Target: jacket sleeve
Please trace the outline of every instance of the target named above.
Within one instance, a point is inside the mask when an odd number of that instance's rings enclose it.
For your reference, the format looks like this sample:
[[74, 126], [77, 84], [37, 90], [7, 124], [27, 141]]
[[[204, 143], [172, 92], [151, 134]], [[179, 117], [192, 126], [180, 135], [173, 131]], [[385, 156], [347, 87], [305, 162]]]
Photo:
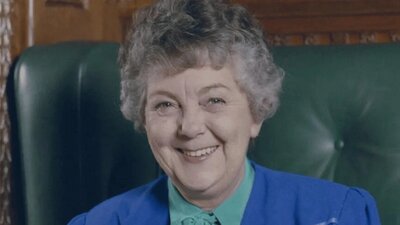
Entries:
[[86, 213], [82, 214], [81, 214], [73, 218], [67, 225], [85, 225], [86, 223]]
[[362, 189], [356, 188], [351, 188], [348, 192], [342, 207], [339, 218], [339, 224], [354, 225], [381, 225], [375, 201], [371, 195], [366, 191]]

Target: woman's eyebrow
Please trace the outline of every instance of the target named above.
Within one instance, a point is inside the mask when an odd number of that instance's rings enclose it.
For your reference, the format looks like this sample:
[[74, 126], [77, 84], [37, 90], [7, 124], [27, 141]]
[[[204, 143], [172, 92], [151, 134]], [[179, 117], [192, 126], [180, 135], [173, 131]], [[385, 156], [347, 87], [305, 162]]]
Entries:
[[227, 86], [221, 83], [217, 83], [201, 88], [198, 92], [198, 94], [204, 94], [214, 89], [218, 89], [220, 88], [228, 90], [229, 90], [231, 89]]
[[168, 96], [166, 97], [174, 98], [174, 95], [171, 93], [167, 91], [163, 90], [157, 90], [157, 91], [150, 93], [150, 95], [148, 97], [149, 99], [155, 96]]

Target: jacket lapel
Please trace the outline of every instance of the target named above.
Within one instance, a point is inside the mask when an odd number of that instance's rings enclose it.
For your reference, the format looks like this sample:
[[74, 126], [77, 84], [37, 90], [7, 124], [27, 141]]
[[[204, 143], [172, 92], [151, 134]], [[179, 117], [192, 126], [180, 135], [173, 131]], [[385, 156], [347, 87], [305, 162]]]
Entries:
[[167, 178], [162, 178], [159, 182], [143, 194], [140, 201], [136, 204], [131, 207], [130, 211], [129, 216], [121, 221], [120, 225], [142, 225], [146, 224], [169, 225], [169, 212], [168, 199]]
[[251, 193], [248, 201], [246, 207], [241, 223], [241, 225], [265, 225], [265, 210], [263, 210], [267, 201], [267, 182], [263, 175], [254, 163], [251, 163], [255, 171], [255, 176], [253, 185]]

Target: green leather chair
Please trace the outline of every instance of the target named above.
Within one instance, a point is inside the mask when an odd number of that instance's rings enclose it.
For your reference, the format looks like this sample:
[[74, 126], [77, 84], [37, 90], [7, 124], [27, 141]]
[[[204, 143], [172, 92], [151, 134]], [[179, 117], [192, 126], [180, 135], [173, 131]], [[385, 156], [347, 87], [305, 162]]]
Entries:
[[[63, 225], [75, 215], [88, 209], [105, 199], [151, 180], [159, 175], [160, 171], [151, 154], [144, 135], [135, 132], [131, 123], [123, 118], [119, 110], [119, 70], [116, 62], [118, 47], [117, 43], [94, 43], [71, 42], [45, 46], [37, 46], [27, 49], [20, 57], [10, 77], [9, 93], [13, 148], [15, 204], [19, 225]], [[309, 47], [281, 47], [273, 49], [275, 60], [286, 72], [281, 99], [281, 105], [276, 115], [264, 124], [260, 137], [252, 144], [249, 154], [252, 159], [268, 167], [316, 177], [366, 189], [376, 198], [383, 225], [400, 225], [400, 44], [380, 45]]]

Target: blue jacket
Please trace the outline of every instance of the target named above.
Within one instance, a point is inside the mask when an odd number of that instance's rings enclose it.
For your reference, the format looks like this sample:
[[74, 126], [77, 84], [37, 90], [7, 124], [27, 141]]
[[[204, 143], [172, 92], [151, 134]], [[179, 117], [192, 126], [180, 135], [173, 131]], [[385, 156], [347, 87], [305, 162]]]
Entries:
[[[255, 177], [252, 191], [242, 219], [241, 225], [331, 225], [335, 224], [348, 225], [380, 225], [379, 218], [374, 200], [367, 192], [361, 189], [348, 187], [330, 182], [297, 175], [269, 170], [254, 163]], [[100, 204], [88, 212], [75, 217], [68, 225], [169, 225], [167, 177], [163, 176], [150, 183], [110, 199]]]

